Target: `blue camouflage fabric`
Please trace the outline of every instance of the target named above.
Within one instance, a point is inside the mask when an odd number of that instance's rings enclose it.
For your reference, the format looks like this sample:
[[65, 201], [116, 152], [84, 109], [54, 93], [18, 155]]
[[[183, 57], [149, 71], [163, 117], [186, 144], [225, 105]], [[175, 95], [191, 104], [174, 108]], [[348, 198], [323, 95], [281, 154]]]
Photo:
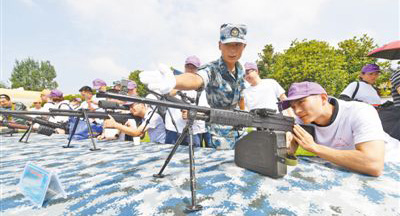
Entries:
[[[0, 152], [1, 163], [0, 175], [1, 187], [0, 194], [0, 216], [25, 216], [48, 215], [52, 216], [97, 215], [104, 216], [160, 215], [164, 216], [181, 215], [197, 216], [222, 215], [264, 216], [268, 215], [311, 216], [339, 215], [348, 216], [400, 216], [399, 196], [400, 172], [400, 164], [393, 162], [385, 163], [383, 175], [378, 178], [352, 172], [317, 157], [299, 157], [299, 165], [288, 168], [287, 174], [283, 178], [273, 179], [239, 167], [234, 164], [234, 150], [221, 151], [210, 148], [195, 148], [196, 193], [197, 203], [203, 206], [203, 210], [192, 213], [185, 212], [186, 205], [190, 205], [191, 200], [188, 147], [180, 145], [164, 172], [165, 178], [154, 178], [153, 174], [158, 173], [174, 145], [143, 143], [137, 146], [125, 141], [97, 141], [100, 151], [90, 151], [91, 140], [72, 141], [73, 148], [61, 148], [67, 141], [67, 135], [56, 134], [49, 137], [32, 133], [29, 144], [18, 144], [19, 136], [5, 137], [0, 138]], [[57, 173], [62, 186], [67, 194], [65, 198], [58, 196], [49, 200], [41, 207], [36, 206], [21, 194], [18, 185], [19, 179], [27, 162], [31, 162], [46, 169]]]
[[[208, 82], [204, 87], [207, 94], [207, 101], [211, 108], [228, 109], [232, 109], [236, 108], [242, 96], [242, 93], [245, 87], [244, 82], [244, 76], [245, 72], [241, 64], [238, 61], [235, 66], [236, 71], [235, 75], [229, 72], [225, 63], [221, 57], [217, 60], [209, 63], [199, 68], [199, 75], [207, 73]], [[207, 128], [210, 133], [212, 138], [212, 142], [211, 146], [217, 149], [233, 149], [235, 144], [239, 137], [239, 133], [230, 126], [212, 124], [214, 125], [207, 125]]]

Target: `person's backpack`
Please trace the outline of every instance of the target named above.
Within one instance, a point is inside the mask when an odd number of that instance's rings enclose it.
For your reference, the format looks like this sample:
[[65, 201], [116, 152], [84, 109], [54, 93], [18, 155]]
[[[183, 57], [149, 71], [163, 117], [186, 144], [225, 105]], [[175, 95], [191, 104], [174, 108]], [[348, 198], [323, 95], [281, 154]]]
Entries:
[[360, 100], [355, 99], [356, 94], [357, 95], [359, 88], [360, 84], [358, 80], [357, 83], [357, 84], [355, 89], [351, 97], [347, 96], [349, 95], [345, 95], [343, 94], [339, 95], [339, 99], [347, 101], [351, 101], [356, 100], [354, 101], [358, 101]]

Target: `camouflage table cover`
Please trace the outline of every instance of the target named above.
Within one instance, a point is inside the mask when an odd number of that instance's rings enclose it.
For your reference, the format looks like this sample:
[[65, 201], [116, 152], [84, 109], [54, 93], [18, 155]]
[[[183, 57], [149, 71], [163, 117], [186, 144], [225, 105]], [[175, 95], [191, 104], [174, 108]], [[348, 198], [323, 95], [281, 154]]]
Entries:
[[[65, 135], [54, 135], [50, 137], [35, 134], [31, 136], [29, 143], [18, 143], [19, 137], [0, 137], [1, 155], [0, 177], [1, 181], [1, 215], [22, 215], [26, 216], [47, 215], [186, 215], [185, 208], [191, 201], [190, 193], [188, 147], [180, 146], [164, 173], [168, 175], [162, 179], [156, 179], [151, 176], [159, 171], [173, 145], [163, 144], [143, 144], [135, 147], [129, 142], [96, 142], [101, 151], [89, 151], [90, 140], [80, 141], [73, 141], [74, 148], [61, 148], [67, 141]], [[204, 209], [189, 215], [380, 215], [400, 215], [400, 165], [391, 163], [385, 165], [384, 175], [377, 178], [350, 172], [318, 158], [300, 158], [298, 167], [289, 168], [287, 176], [280, 179], [272, 179], [238, 167], [234, 163], [234, 152], [230, 150], [198, 149], [195, 152], [198, 203], [203, 205]], [[19, 192], [17, 185], [26, 162], [32, 162], [46, 168], [57, 172], [64, 189], [68, 195], [67, 198], [55, 198], [46, 203], [41, 208], [34, 205]]]

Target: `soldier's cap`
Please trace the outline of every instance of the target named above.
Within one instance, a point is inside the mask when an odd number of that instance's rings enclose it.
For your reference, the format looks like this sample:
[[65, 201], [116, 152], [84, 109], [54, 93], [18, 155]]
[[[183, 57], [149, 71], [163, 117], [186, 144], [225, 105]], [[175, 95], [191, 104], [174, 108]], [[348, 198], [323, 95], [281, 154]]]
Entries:
[[306, 82], [294, 83], [290, 86], [290, 87], [288, 91], [288, 96], [286, 99], [279, 102], [278, 103], [280, 110], [284, 110], [290, 107], [290, 102], [296, 100], [313, 95], [323, 94], [327, 94], [327, 93], [323, 87], [317, 83], [313, 82], [309, 82], [305, 81]]
[[221, 25], [220, 30], [220, 42], [224, 44], [227, 43], [231, 43], [236, 42], [245, 44], [247, 43], [245, 37], [247, 33], [247, 29], [246, 25], [240, 24], [234, 24], [229, 23]]

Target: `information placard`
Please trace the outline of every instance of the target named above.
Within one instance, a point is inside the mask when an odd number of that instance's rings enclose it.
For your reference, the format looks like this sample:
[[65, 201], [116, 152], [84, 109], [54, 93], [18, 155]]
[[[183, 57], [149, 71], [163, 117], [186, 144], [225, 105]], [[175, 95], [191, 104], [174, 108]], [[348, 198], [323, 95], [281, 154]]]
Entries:
[[45, 170], [45, 169], [34, 164], [29, 161], [25, 166], [24, 170], [20, 179], [19, 186], [22, 194], [33, 202], [39, 206], [42, 206], [44, 202], [59, 194], [64, 197], [66, 197], [66, 194], [62, 187], [56, 174], [50, 171]]

